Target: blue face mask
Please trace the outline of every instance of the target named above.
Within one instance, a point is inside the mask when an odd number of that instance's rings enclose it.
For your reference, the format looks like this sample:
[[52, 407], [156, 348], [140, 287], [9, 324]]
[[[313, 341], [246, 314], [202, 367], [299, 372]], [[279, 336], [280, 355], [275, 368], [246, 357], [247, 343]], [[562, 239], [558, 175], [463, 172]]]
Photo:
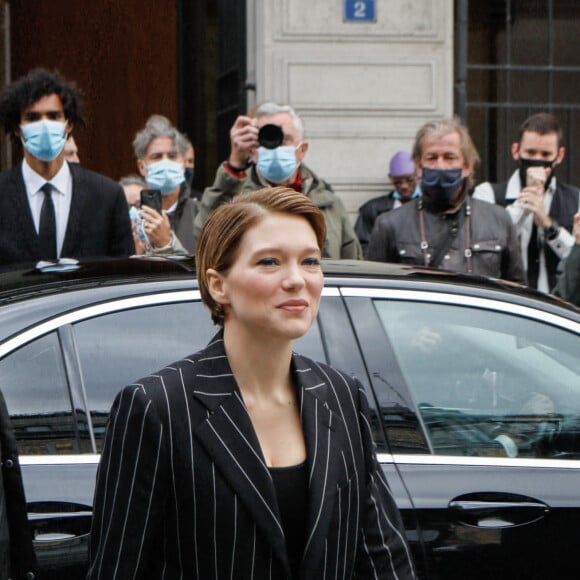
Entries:
[[42, 161], [48, 162], [54, 160], [62, 151], [66, 142], [67, 137], [66, 132], [66, 122], [47, 120], [41, 120], [30, 123], [20, 125], [24, 146], [31, 155]]
[[129, 217], [132, 223], [135, 223], [136, 231], [139, 238], [143, 243], [148, 243], [148, 239], [143, 229], [142, 219], [136, 207], [132, 206], [129, 211]]
[[189, 186], [192, 186], [194, 175], [194, 168], [192, 167], [185, 167], [184, 171], [185, 179]]
[[147, 174], [146, 178], [147, 182], [152, 188], [160, 190], [162, 195], [166, 196], [170, 194], [185, 181], [184, 168], [182, 164], [174, 161], [164, 159], [160, 161], [152, 163], [147, 166]]
[[274, 149], [269, 149], [262, 147], [258, 147], [258, 162], [257, 167], [260, 172], [269, 182], [279, 184], [287, 181], [296, 170], [298, 166], [296, 158], [296, 148], [292, 146], [280, 146]]
[[464, 180], [461, 168], [455, 169], [435, 169], [422, 167], [421, 188], [425, 206], [436, 212], [443, 212], [451, 207], [451, 200], [463, 185]]
[[[409, 196], [408, 200], [415, 199], [421, 196], [421, 191], [418, 185], [417, 185], [414, 190], [410, 197]], [[402, 196], [395, 190], [394, 189], [393, 194], [394, 199], [396, 199], [400, 201], [402, 200]]]

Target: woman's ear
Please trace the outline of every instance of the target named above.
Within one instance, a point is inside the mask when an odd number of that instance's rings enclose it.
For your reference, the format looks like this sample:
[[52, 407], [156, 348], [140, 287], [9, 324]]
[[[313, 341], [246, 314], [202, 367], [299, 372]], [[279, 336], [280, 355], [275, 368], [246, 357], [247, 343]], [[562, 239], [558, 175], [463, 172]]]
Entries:
[[229, 304], [229, 300], [227, 296], [227, 285], [224, 276], [213, 268], [209, 268], [206, 272], [206, 279], [208, 290], [214, 301], [219, 304], [224, 305]]

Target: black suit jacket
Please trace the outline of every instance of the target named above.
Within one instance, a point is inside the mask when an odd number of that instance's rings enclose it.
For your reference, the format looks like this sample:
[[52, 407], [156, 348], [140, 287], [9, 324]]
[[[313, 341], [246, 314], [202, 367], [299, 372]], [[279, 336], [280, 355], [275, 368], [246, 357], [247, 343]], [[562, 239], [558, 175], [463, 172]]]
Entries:
[[[254, 430], [228, 362], [220, 332], [204, 350], [130, 386], [119, 393], [112, 408], [97, 478], [94, 508], [89, 579], [251, 579], [290, 579], [290, 571], [274, 486]], [[410, 555], [398, 511], [374, 453], [364, 392], [359, 382], [331, 368], [293, 354], [292, 368], [299, 395], [301, 417], [306, 441], [309, 476], [309, 511], [304, 553], [299, 578], [317, 580], [340, 578], [413, 578]]]
[[28, 522], [26, 501], [18, 455], [16, 441], [3, 394], [0, 391], [0, 452], [1, 458], [0, 499], [2, 506], [0, 513], [0, 579], [10, 578], [14, 580], [22, 580], [38, 577], [38, 568], [32, 541], [32, 532]]
[[[109, 257], [130, 256], [135, 250], [126, 200], [121, 186], [105, 176], [83, 169], [75, 164], [69, 164], [72, 177], [72, 196], [69, 216], [61, 256], [66, 258]], [[0, 173], [0, 268], [31, 267], [39, 261], [38, 235], [35, 228], [23, 179], [21, 163], [10, 170]]]

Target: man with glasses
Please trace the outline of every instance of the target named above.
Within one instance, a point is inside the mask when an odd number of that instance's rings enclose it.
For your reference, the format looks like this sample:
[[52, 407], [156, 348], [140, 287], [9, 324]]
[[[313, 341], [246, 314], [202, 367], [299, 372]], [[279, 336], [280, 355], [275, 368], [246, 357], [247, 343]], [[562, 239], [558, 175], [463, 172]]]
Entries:
[[399, 151], [390, 159], [388, 178], [395, 188], [387, 194], [370, 199], [360, 207], [358, 216], [355, 226], [355, 230], [363, 250], [363, 253], [366, 257], [366, 250], [374, 224], [378, 216], [391, 210], [399, 207], [410, 200], [420, 196], [420, 190], [417, 185], [416, 169], [411, 153], [404, 151]]
[[197, 240], [203, 225], [213, 210], [239, 193], [271, 186], [287, 186], [305, 194], [320, 208], [326, 219], [327, 235], [323, 256], [338, 259], [359, 259], [362, 255], [360, 246], [345, 206], [328, 183], [321, 179], [302, 162], [308, 150], [308, 143], [304, 138], [303, 122], [291, 106], [266, 103], [257, 108], [255, 118], [243, 115], [238, 117], [230, 131], [230, 156], [218, 169], [213, 185], [205, 189], [200, 204], [200, 209], [195, 221], [194, 233]]

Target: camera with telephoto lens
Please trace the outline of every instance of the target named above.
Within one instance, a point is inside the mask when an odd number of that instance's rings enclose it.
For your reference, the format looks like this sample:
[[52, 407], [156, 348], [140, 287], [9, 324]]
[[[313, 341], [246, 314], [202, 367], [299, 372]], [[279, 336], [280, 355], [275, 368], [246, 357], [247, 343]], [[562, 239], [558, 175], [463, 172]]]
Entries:
[[280, 146], [283, 142], [284, 134], [281, 126], [273, 124], [266, 124], [259, 129], [258, 138], [260, 146], [269, 149], [274, 149]]

